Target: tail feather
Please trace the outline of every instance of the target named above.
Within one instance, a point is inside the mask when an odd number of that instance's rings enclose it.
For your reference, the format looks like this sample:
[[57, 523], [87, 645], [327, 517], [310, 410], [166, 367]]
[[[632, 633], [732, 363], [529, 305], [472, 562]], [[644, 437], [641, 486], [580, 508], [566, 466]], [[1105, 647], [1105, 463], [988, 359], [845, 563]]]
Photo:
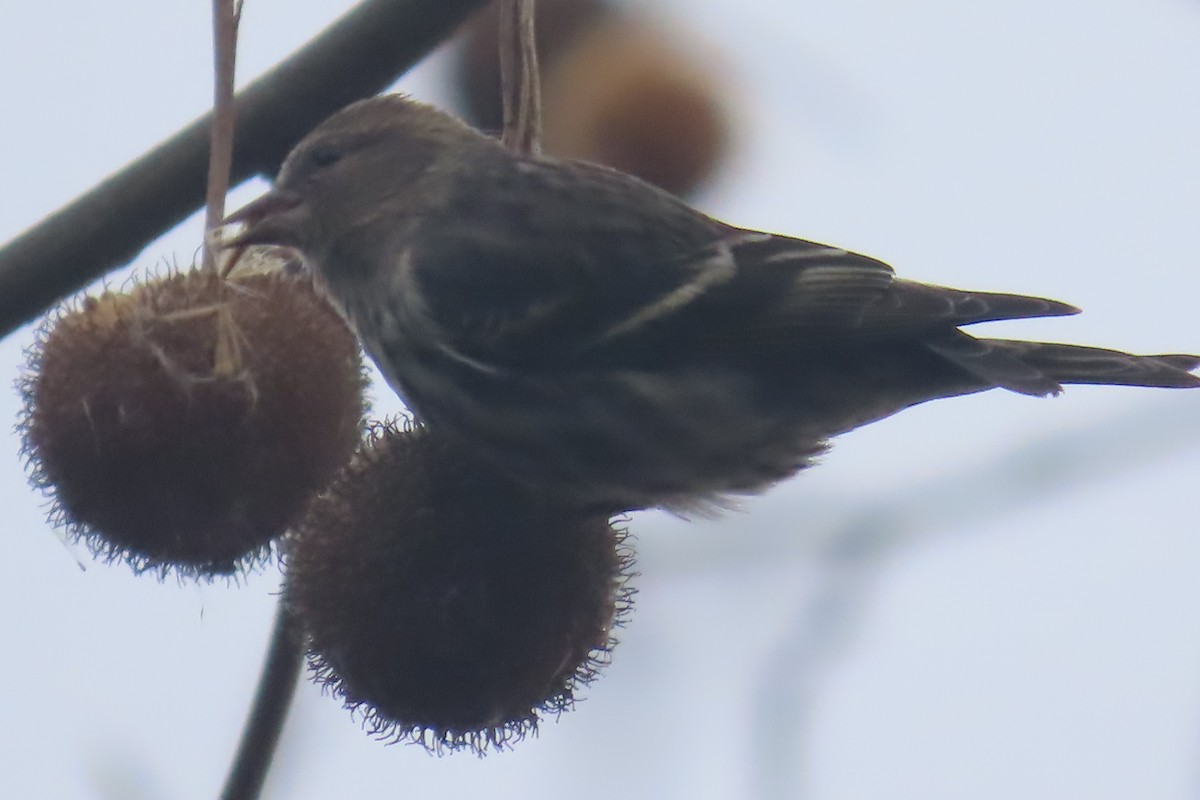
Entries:
[[1136, 355], [1120, 351], [1086, 346], [998, 339], [978, 339], [956, 330], [953, 335], [926, 340], [928, 347], [969, 373], [991, 385], [1030, 395], [1043, 396], [1062, 392], [1062, 384], [1093, 384], [1172, 388], [1200, 387], [1200, 377], [1192, 373], [1200, 366], [1200, 356], [1184, 354]]
[[1192, 373], [1200, 366], [1200, 356], [1185, 354], [1136, 355], [1120, 351], [1086, 346], [1006, 340], [986, 340], [1001, 350], [1063, 384], [1094, 384], [1173, 388], [1188, 388], [1200, 386], [1200, 377]]
[[935, 337], [929, 337], [924, 340], [925, 345], [936, 353], [985, 383], [986, 387], [998, 387], [1024, 394], [1036, 396], [1056, 395], [1062, 391], [1062, 386], [1056, 378], [1028, 360], [1025, 353], [1006, 346], [1006, 341], [976, 338], [956, 329]]

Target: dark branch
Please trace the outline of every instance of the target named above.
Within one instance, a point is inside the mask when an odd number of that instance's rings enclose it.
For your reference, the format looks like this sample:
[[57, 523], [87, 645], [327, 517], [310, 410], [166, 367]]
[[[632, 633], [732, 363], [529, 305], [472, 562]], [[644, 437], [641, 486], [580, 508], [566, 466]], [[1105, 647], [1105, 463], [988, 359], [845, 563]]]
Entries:
[[246, 722], [233, 763], [220, 796], [221, 800], [256, 800], [260, 795], [286, 719], [304, 661], [303, 636], [282, 598], [277, 606], [275, 622], [251, 712]]
[[[0, 249], [0, 336], [4, 336], [102, 274], [128, 263], [148, 244], [199, 208], [204, 200], [211, 120], [207, 114], [64, 208], [47, 217]], [[343, 105], [381, 91], [444, 39], [484, 0], [365, 0], [303, 48], [238, 94], [236, 109], [238, 124], [231, 178], [236, 185], [255, 174], [274, 171], [292, 145], [320, 121]]]

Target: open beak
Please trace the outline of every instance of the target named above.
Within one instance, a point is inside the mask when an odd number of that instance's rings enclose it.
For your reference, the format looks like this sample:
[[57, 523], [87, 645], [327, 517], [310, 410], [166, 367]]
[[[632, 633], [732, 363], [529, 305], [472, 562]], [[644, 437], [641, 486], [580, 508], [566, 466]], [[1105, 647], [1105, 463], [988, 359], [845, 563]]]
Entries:
[[242, 229], [231, 237], [222, 237], [221, 244], [222, 249], [258, 244], [298, 247], [302, 244], [301, 215], [296, 212], [302, 204], [301, 198], [293, 193], [277, 189], [271, 190], [224, 218], [218, 229], [223, 231], [227, 226], [242, 225]]

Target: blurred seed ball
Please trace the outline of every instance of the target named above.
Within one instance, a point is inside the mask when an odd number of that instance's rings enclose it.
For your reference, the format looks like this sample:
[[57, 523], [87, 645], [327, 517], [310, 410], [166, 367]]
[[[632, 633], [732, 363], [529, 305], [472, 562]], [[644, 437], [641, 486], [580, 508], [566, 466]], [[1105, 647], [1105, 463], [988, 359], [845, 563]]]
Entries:
[[[454, 81], [460, 91], [464, 116], [474, 125], [482, 130], [498, 132], [503, 126], [503, 113], [498, 51], [499, 3], [494, 0], [469, 20], [462, 30]], [[542, 73], [552, 69], [557, 60], [587, 30], [616, 12], [612, 0], [539, 0], [534, 7], [537, 56]]]
[[585, 32], [544, 76], [543, 99], [544, 151], [551, 155], [597, 162], [637, 176], [681, 197], [694, 192], [710, 179], [729, 154], [733, 125], [721, 82], [698, 48], [650, 21], [628, 16], [613, 16]]
[[[543, 0], [536, 5], [535, 29], [543, 87], [544, 151], [550, 155], [594, 161], [628, 172], [680, 196], [698, 190], [723, 163], [731, 147], [732, 125], [724, 88], [710, 54], [676, 31], [665, 30], [661, 24], [600, 0]], [[471, 21], [464, 32], [456, 78], [468, 121], [486, 131], [499, 131], [503, 125], [498, 58], [498, 4], [492, 3]]]
[[543, 715], [569, 709], [579, 686], [591, 680], [615, 643], [610, 634], [629, 606], [628, 553], [606, 518], [584, 518], [551, 508], [483, 470], [424, 428], [400, 429], [393, 425], [376, 427], [361, 452], [332, 484], [314, 500], [305, 518], [284, 538], [285, 600], [307, 632], [314, 674], [379, 737], [418, 743], [433, 751], [503, 749], [534, 729]]
[[362, 432], [364, 377], [357, 341], [331, 306], [315, 292], [310, 281], [273, 272], [224, 281], [208, 271], [191, 271], [144, 283], [125, 293], [106, 292], [60, 311], [45, 323], [30, 354], [29, 369], [21, 384], [25, 405], [20, 426], [34, 483], [52, 497], [51, 518], [102, 559], [127, 561], [136, 569], [205, 577], [234, 573], [267, 556], [270, 542], [302, 511], [305, 501], [351, 458]]

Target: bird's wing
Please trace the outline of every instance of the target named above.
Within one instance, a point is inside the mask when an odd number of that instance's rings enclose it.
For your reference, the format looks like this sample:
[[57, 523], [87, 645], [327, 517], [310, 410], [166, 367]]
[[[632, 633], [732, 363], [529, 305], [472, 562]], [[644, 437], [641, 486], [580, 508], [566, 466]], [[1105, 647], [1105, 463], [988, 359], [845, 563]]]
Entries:
[[[1079, 309], [1046, 298], [1000, 293], [966, 291], [895, 278], [889, 266], [864, 255], [789, 237], [737, 230], [727, 238], [739, 270], [723, 291], [695, 304], [693, 323], [717, 346], [789, 347], [820, 346], [838, 342], [948, 331], [959, 326], [988, 321], [1073, 314]], [[724, 324], [722, 320], [736, 320], [736, 324]]]
[[411, 243], [423, 300], [450, 345], [471, 360], [496, 366], [555, 367], [583, 363], [630, 364], [714, 352], [798, 347], [940, 329], [986, 320], [1074, 313], [1072, 307], [1039, 298], [960, 291], [895, 279], [891, 267], [872, 258], [817, 243], [728, 226], [639, 181], [607, 169], [573, 162], [586, 186], [564, 179], [559, 161], [518, 161], [506, 178], [516, 184], [510, 191], [488, 191], [456, 199], [454, 216], [427, 225]]
[[647, 309], [664, 316], [717, 287], [737, 271], [731, 255], [721, 241], [727, 228], [651, 186], [610, 169], [579, 163], [516, 159], [479, 165], [445, 212], [422, 221], [407, 242], [406, 260], [415, 269], [415, 285], [429, 314], [448, 344], [469, 359], [498, 366], [560, 366], [650, 322]]

